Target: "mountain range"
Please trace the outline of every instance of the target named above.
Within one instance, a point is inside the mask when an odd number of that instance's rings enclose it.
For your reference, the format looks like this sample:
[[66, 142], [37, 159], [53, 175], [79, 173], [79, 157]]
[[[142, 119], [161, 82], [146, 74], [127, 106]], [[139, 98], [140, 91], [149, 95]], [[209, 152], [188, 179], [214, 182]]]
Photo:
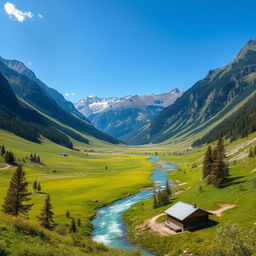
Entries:
[[[94, 137], [99, 140], [111, 143], [119, 143], [118, 140], [96, 129], [83, 115], [79, 113], [71, 102], [66, 101], [62, 95], [55, 90], [47, 86], [42, 82], [36, 78], [35, 74], [22, 63], [16, 60], [6, 60], [2, 58], [0, 60], [0, 74], [4, 76], [1, 80], [1, 87], [2, 87], [16, 95], [14, 99], [13, 95], [8, 102], [4, 101], [1, 102], [2, 115], [6, 118], [1, 122], [5, 124], [5, 129], [13, 131], [14, 127], [13, 122], [13, 118], [17, 118], [19, 122], [27, 121], [34, 124], [35, 119], [38, 126], [39, 124], [41, 129], [33, 127], [33, 132], [37, 131], [37, 140], [39, 140], [39, 135], [45, 135], [47, 132], [42, 132], [43, 128], [54, 129], [54, 131], [70, 137], [81, 142], [90, 143], [90, 139]], [[16, 106], [15, 109], [9, 107], [10, 100]], [[19, 135], [27, 137], [31, 136], [25, 136], [25, 132], [19, 131]], [[28, 126], [28, 123], [23, 123], [22, 127]], [[8, 129], [8, 123], [12, 123], [11, 127]], [[10, 109], [12, 109], [12, 113], [8, 113]], [[66, 143], [70, 146], [72, 143]], [[36, 139], [34, 138], [31, 140], [35, 141]], [[48, 133], [48, 138], [51, 136]]]
[[[245, 45], [234, 60], [224, 67], [215, 69], [210, 71], [205, 78], [199, 81], [188, 90], [171, 105], [165, 108], [149, 123], [139, 130], [130, 142], [136, 144], [159, 143], [165, 142], [168, 143], [176, 141], [193, 141], [199, 139], [202, 135], [207, 136], [214, 129], [218, 129], [223, 121], [233, 114], [241, 111], [242, 106], [255, 94], [256, 86], [256, 40], [252, 39]], [[218, 137], [228, 135], [224, 131], [218, 134]], [[254, 116], [249, 114], [247, 122], [251, 121]], [[237, 115], [233, 115], [234, 119]]]
[[184, 93], [178, 89], [172, 89], [170, 92], [156, 95], [155, 94], [140, 96], [139, 95], [127, 96], [119, 98], [115, 97], [107, 98], [100, 98], [96, 96], [88, 96], [81, 100], [75, 105], [78, 110], [90, 120], [95, 127], [107, 133], [128, 143], [135, 133], [144, 125], [150, 122], [163, 108], [172, 104]]

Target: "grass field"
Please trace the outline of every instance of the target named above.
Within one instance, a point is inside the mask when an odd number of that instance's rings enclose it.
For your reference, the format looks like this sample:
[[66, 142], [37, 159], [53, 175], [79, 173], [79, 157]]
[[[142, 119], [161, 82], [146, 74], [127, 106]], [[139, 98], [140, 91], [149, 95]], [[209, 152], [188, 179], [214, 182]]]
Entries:
[[[218, 228], [229, 222], [238, 224], [245, 230], [249, 230], [253, 228], [256, 221], [256, 171], [256, 158], [246, 158], [242, 160], [230, 163], [230, 175], [228, 185], [220, 190], [208, 185], [201, 180], [202, 173], [202, 169], [201, 165], [204, 148], [199, 151], [191, 152], [185, 152], [180, 155], [167, 154], [166, 150], [157, 152], [162, 160], [173, 162], [179, 165], [179, 169], [170, 172], [169, 178], [176, 184], [174, 191], [186, 191], [171, 198], [171, 204], [157, 209], [153, 209], [153, 201], [152, 199], [139, 203], [125, 213], [124, 218], [128, 226], [128, 235], [131, 240], [160, 255], [180, 255], [184, 249], [193, 253], [193, 255], [204, 255], [208, 249], [216, 247], [214, 239], [216, 231]], [[179, 201], [183, 201], [190, 204], [195, 203], [200, 207], [207, 210], [215, 210], [219, 208], [219, 204], [223, 203], [228, 204], [236, 204], [235, 208], [225, 211], [222, 217], [211, 216], [211, 219], [217, 222], [217, 225], [193, 232], [186, 232], [182, 234], [162, 237], [150, 231], [142, 231], [136, 228], [146, 220], [164, 211], [173, 204]], [[255, 136], [255, 134], [247, 138], [228, 145], [226, 149], [230, 150], [241, 143], [247, 141]], [[240, 150], [248, 151], [249, 146]], [[163, 222], [164, 218], [157, 220]], [[201, 185], [202, 191], [198, 190]]]
[[[30, 183], [30, 188], [32, 193], [32, 184], [34, 180], [40, 181], [42, 189], [41, 193], [33, 193], [32, 198], [34, 205], [30, 213], [30, 218], [35, 221], [35, 216], [39, 214], [41, 208], [45, 197], [45, 193], [49, 193], [53, 202], [56, 223], [68, 224], [71, 221], [65, 217], [65, 213], [68, 208], [72, 217], [81, 218], [83, 225], [83, 232], [87, 233], [91, 232], [90, 219], [95, 213], [95, 210], [128, 194], [137, 192], [140, 188], [151, 185], [150, 176], [150, 172], [153, 168], [151, 163], [147, 161], [147, 157], [143, 156], [132, 156], [115, 153], [94, 153], [78, 152], [65, 148], [46, 140], [41, 144], [32, 143], [6, 132], [0, 131], [0, 145], [4, 144], [7, 150], [12, 150], [16, 157], [18, 163], [22, 163], [27, 174], [27, 178]], [[0, 170], [0, 205], [2, 202], [14, 169], [9, 169], [5, 170]], [[40, 155], [43, 165], [34, 164], [27, 160], [23, 164], [22, 159], [30, 155], [31, 152]], [[59, 154], [65, 153], [69, 156], [64, 157]]]

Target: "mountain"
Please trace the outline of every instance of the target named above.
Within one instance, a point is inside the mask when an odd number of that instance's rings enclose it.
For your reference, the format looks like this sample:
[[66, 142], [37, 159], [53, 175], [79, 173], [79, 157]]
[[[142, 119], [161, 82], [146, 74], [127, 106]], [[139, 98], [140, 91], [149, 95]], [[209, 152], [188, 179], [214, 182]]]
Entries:
[[156, 95], [148, 95], [140, 96], [136, 95], [132, 96], [127, 96], [120, 98], [99, 98], [95, 96], [88, 96], [80, 101], [75, 105], [79, 111], [85, 115], [92, 123], [97, 128], [107, 133], [128, 143], [133, 134], [138, 131], [141, 127], [147, 123], [161, 111], [165, 107], [174, 103], [177, 98], [181, 96], [183, 92], [177, 89], [170, 91], [172, 92]]
[[187, 91], [173, 104], [165, 108], [154, 118], [150, 124], [144, 127], [133, 138], [133, 143], [145, 144], [146, 143], [159, 143], [171, 139], [179, 138], [184, 140], [192, 137], [200, 132], [218, 124], [220, 120], [224, 118], [237, 109], [251, 94], [255, 92], [256, 86], [256, 38], [248, 42], [239, 53], [235, 59], [229, 64], [222, 68], [211, 70], [205, 78], [199, 81]]
[[20, 74], [25, 76], [37, 83], [45, 92], [48, 96], [49, 97], [55, 101], [62, 109], [71, 113], [77, 117], [88, 122], [84, 115], [81, 114], [70, 101], [67, 101], [58, 91], [54, 89], [49, 87], [36, 77], [35, 73], [31, 70], [23, 63], [17, 60], [8, 60], [1, 57], [0, 56], [0, 61], [1, 61], [8, 67], [13, 70], [14, 70]]
[[50, 125], [51, 122], [34, 110], [30, 108], [18, 100], [16, 96], [12, 90], [8, 82], [0, 72], [0, 129], [7, 130], [19, 136], [31, 141], [39, 143], [41, 135], [58, 144], [65, 146], [69, 148], [73, 148], [72, 142], [69, 140], [68, 136], [61, 132], [52, 125]]
[[34, 79], [29, 78], [29, 76], [19, 73], [22, 72], [22, 68], [18, 69], [16, 65], [19, 72], [13, 69], [8, 67], [4, 62], [0, 60], [0, 71], [2, 74], [8, 81], [12, 89], [16, 95], [26, 103], [37, 110], [42, 116], [42, 113], [57, 121], [55, 122], [48, 120], [51, 124], [53, 126], [75, 139], [85, 143], [89, 143], [88, 139], [86, 139], [78, 133], [86, 135], [91, 136], [103, 141], [111, 143], [119, 143], [118, 140], [98, 130], [90, 123], [65, 110], [58, 105], [45, 91]]

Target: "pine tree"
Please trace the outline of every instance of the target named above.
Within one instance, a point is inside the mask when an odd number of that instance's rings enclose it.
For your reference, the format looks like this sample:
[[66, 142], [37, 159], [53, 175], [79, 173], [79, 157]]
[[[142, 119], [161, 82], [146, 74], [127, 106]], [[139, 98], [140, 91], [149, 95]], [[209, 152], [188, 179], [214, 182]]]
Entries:
[[37, 192], [40, 192], [41, 190], [41, 186], [39, 181], [37, 184]]
[[252, 148], [250, 148], [249, 153], [250, 154], [247, 156], [252, 157], [254, 156], [254, 152]]
[[213, 155], [212, 155], [213, 153], [211, 147], [209, 146], [205, 154], [203, 162], [203, 179], [207, 178], [208, 176], [211, 172], [213, 161]]
[[170, 196], [171, 196], [171, 189], [169, 183], [169, 181], [167, 180], [165, 189], [167, 194]]
[[41, 164], [39, 163], [41, 163], [40, 156], [37, 156], [37, 163]]
[[81, 219], [79, 218], [78, 217], [77, 224], [80, 228], [81, 226]]
[[229, 171], [228, 167], [224, 161], [223, 155], [223, 151], [218, 151], [219, 149], [220, 148], [216, 147], [215, 152], [214, 162], [213, 162], [211, 174], [211, 185], [212, 183], [215, 187], [219, 187], [218, 188], [222, 186], [229, 173]]
[[11, 151], [7, 151], [5, 154], [5, 162], [9, 164], [14, 164], [15, 163], [15, 159], [14, 155]]
[[70, 213], [68, 209], [66, 212], [66, 217], [69, 218], [70, 218]]
[[3, 145], [2, 144], [1, 151], [1, 156], [4, 156], [6, 152], [5, 150], [5, 146]]
[[47, 229], [52, 230], [54, 228], [54, 224], [53, 217], [54, 214], [52, 210], [52, 205], [50, 201], [50, 197], [48, 194], [45, 200], [45, 203], [41, 211], [40, 216], [37, 217], [40, 222], [41, 226]]
[[2, 210], [6, 213], [15, 216], [22, 215], [26, 215], [33, 205], [33, 204], [26, 203], [32, 199], [28, 197], [32, 194], [28, 191], [28, 182], [26, 181], [25, 174], [21, 166], [18, 166], [10, 182], [6, 197], [4, 198], [4, 202], [2, 206]]
[[74, 219], [73, 217], [69, 226], [69, 233], [76, 233], [77, 231], [76, 223]]
[[108, 166], [105, 166], [105, 170], [108, 170]]
[[37, 189], [37, 181], [35, 180], [33, 184], [33, 189], [35, 193]]
[[159, 207], [156, 193], [154, 193], [153, 202], [153, 208], [158, 208]]

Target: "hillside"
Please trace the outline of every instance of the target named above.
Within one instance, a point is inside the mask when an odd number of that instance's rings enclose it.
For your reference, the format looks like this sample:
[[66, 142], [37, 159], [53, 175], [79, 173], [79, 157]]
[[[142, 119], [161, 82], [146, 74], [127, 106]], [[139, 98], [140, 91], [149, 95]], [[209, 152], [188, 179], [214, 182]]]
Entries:
[[[54, 123], [54, 126], [76, 139], [79, 137], [81, 142], [82, 141], [88, 144], [88, 140], [82, 139], [81, 135], [73, 134], [77, 132], [75, 132], [70, 130], [69, 128], [86, 135], [92, 136], [100, 140], [111, 143], [119, 143], [118, 140], [98, 130], [88, 122], [83, 120], [76, 116], [71, 113], [64, 110], [51, 98], [47, 94], [34, 80], [32, 80], [27, 76], [19, 73], [13, 69], [8, 67], [0, 60], [0, 71], [5, 77], [8, 81], [12, 89], [16, 95], [26, 102], [32, 105], [35, 109], [56, 120], [60, 123], [68, 127], [64, 129], [63, 127]], [[52, 125], [52, 121], [47, 121], [50, 122]]]
[[199, 81], [182, 95], [174, 104], [162, 110], [160, 114], [148, 125], [141, 129], [134, 138], [132, 142], [141, 144], [150, 143], [159, 143], [171, 138], [183, 136], [183, 140], [193, 136], [199, 132], [206, 129], [211, 125], [215, 123], [232, 110], [255, 91], [256, 87], [256, 40], [250, 40], [239, 53], [235, 59], [227, 66], [210, 71], [208, 75], [204, 79]]
[[77, 109], [89, 119], [95, 127], [115, 137], [125, 141], [128, 143], [135, 133], [144, 125], [148, 123], [165, 107], [174, 103], [177, 98], [181, 96], [183, 92], [177, 89], [175, 89], [167, 93], [156, 95], [148, 95], [140, 96], [136, 95], [132, 96], [127, 96], [120, 98], [99, 98], [95, 96], [89, 96], [79, 101], [76, 105]]

